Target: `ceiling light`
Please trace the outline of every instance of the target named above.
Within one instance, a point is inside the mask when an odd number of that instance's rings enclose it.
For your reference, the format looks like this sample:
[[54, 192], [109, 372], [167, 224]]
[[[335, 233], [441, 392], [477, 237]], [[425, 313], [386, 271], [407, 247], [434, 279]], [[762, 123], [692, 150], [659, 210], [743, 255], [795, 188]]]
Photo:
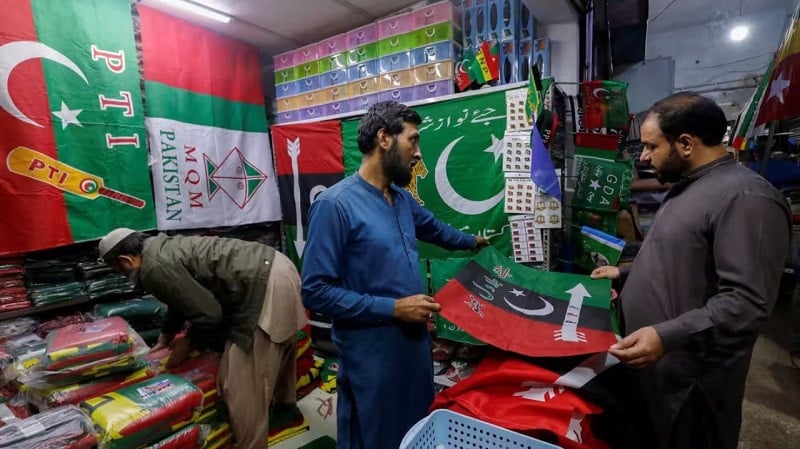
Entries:
[[224, 23], [230, 23], [231, 17], [201, 5], [191, 2], [183, 0], [179, 0], [173, 3], [174, 5], [180, 8], [205, 17], [214, 20]]
[[744, 40], [748, 36], [749, 32], [749, 28], [743, 25], [739, 25], [731, 29], [730, 36], [730, 40], [737, 42]]

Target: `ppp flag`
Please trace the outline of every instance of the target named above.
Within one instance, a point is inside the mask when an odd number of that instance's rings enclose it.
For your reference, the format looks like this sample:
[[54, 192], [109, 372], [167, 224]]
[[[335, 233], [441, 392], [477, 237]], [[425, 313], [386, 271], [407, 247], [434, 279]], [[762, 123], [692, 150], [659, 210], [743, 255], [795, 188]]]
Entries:
[[435, 298], [442, 306], [441, 315], [469, 334], [481, 341], [501, 349], [532, 357], [553, 357], [604, 352], [617, 341], [615, 326], [612, 322], [610, 307], [611, 283], [607, 280], [593, 280], [586, 276], [541, 271], [514, 263], [492, 247], [485, 248], [436, 294]]
[[326, 189], [344, 178], [344, 169], [341, 125], [339, 121], [326, 121], [316, 123], [289, 125], [275, 125], [271, 127], [274, 147], [279, 190], [287, 240], [287, 255], [294, 261], [298, 268], [302, 266], [301, 261], [305, 245], [305, 232], [308, 222], [308, 211], [315, 198]]

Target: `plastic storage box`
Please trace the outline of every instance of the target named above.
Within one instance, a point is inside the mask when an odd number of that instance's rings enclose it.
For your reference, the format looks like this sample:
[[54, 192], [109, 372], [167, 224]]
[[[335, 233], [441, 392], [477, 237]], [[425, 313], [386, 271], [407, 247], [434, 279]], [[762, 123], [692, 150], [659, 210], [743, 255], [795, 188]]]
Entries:
[[560, 447], [549, 443], [495, 426], [466, 416], [442, 409], [435, 411], [412, 427], [406, 435], [401, 443], [400, 449], [469, 449], [482, 448], [505, 449], [561, 449]]

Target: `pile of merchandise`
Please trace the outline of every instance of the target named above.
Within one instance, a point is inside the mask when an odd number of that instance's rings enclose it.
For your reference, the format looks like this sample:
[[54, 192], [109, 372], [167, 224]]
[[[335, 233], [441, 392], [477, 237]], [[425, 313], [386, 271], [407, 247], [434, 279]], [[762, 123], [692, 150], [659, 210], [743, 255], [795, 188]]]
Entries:
[[46, 259], [40, 260], [30, 259], [25, 261], [25, 276], [29, 296], [34, 306], [42, 306], [86, 298], [87, 294], [84, 285], [78, 278], [76, 271], [77, 261], [70, 259]]
[[134, 330], [136, 330], [146, 343], [151, 344], [156, 342], [160, 333], [160, 330], [166, 317], [167, 307], [151, 295], [148, 295], [119, 302], [97, 304], [94, 308], [94, 315], [97, 317], [120, 317], [125, 319]]
[[32, 305], [27, 296], [27, 292], [24, 282], [24, 268], [20, 260], [5, 260], [0, 262], [0, 312], [7, 312], [31, 307]]
[[96, 262], [82, 262], [77, 265], [77, 269], [84, 284], [89, 297], [93, 300], [99, 301], [108, 299], [110, 297], [120, 297], [133, 295], [136, 291], [127, 277], [113, 272], [107, 264]]

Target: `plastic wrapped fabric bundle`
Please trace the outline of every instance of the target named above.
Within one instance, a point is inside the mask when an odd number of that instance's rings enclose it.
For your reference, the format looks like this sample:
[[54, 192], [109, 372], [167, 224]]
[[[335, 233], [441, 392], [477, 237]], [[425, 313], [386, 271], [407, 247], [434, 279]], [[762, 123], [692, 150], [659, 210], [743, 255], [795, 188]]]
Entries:
[[127, 353], [133, 344], [132, 332], [125, 320], [118, 317], [113, 317], [89, 323], [82, 323], [69, 325], [51, 332], [47, 338], [47, 350], [44, 367], [52, 371], [92, 362]]
[[0, 429], [0, 447], [7, 449], [28, 449], [35, 448], [58, 449], [91, 449], [98, 443], [92, 424], [80, 410], [73, 406], [52, 409], [25, 419], [12, 422]]
[[135, 288], [130, 282], [128, 278], [123, 275], [113, 274], [102, 277], [87, 282], [86, 288], [90, 298], [95, 299], [114, 297], [129, 295], [135, 292]]
[[79, 282], [71, 282], [62, 284], [32, 286], [29, 290], [30, 298], [34, 305], [40, 306], [78, 299], [87, 297], [83, 285]]
[[110, 266], [104, 263], [96, 261], [86, 262], [77, 264], [77, 269], [80, 274], [81, 279], [85, 281], [105, 276], [114, 273]]
[[146, 447], [145, 449], [196, 449], [201, 439], [201, 429], [196, 425], [191, 425], [154, 444]]
[[221, 355], [214, 353], [207, 353], [198, 357], [187, 360], [181, 365], [175, 368], [168, 370], [171, 374], [179, 375], [192, 383], [203, 391], [203, 409], [213, 407], [219, 398], [217, 387], [217, 376], [221, 361]]
[[2, 368], [2, 378], [6, 381], [14, 380], [26, 374], [31, 370], [38, 366], [46, 351], [46, 345], [45, 341], [35, 334], [28, 334], [13, 338], [5, 342], [0, 348], [0, 352], [3, 354], [0, 358], [0, 368]]
[[91, 321], [89, 316], [79, 312], [67, 315], [60, 315], [50, 320], [43, 322], [36, 327], [36, 334], [43, 338], [45, 338], [51, 332], [69, 325], [83, 323]]
[[167, 312], [167, 306], [159, 301], [153, 296], [148, 295], [143, 297], [126, 301], [96, 305], [94, 309], [94, 315], [97, 317], [123, 317], [133, 328], [144, 328], [151, 329], [155, 327], [164, 320]]
[[4, 321], [0, 321], [0, 345], [9, 339], [33, 332], [38, 324], [36, 320], [28, 317], [22, 317]]
[[19, 419], [23, 419], [31, 416], [31, 411], [23, 396], [18, 393], [15, 389], [8, 386], [0, 387], [0, 427], [3, 427], [11, 421]]
[[[79, 383], [115, 374], [130, 373], [147, 365], [145, 358], [149, 349], [139, 335], [119, 318], [114, 318], [112, 324], [118, 321], [124, 324], [124, 333], [117, 324], [106, 326], [100, 321], [69, 326], [50, 333], [48, 337], [49, 346], [46, 361], [18, 378], [20, 382], [31, 388], [43, 389]], [[84, 331], [78, 332], [74, 330], [82, 327]], [[78, 363], [86, 360], [92, 360], [84, 363]], [[71, 331], [64, 330], [73, 327]]]
[[129, 375], [113, 376], [86, 382], [59, 387], [55, 387], [47, 389], [28, 389], [27, 396], [28, 401], [40, 410], [66, 405], [78, 405], [82, 402], [138, 383], [151, 378], [156, 374], [146, 367], [140, 369]]
[[136, 449], [150, 444], [154, 444], [187, 425], [198, 417], [203, 398], [203, 392], [187, 380], [175, 375], [160, 375], [148, 380], [84, 402], [79, 406], [93, 421], [100, 433], [101, 449]]

